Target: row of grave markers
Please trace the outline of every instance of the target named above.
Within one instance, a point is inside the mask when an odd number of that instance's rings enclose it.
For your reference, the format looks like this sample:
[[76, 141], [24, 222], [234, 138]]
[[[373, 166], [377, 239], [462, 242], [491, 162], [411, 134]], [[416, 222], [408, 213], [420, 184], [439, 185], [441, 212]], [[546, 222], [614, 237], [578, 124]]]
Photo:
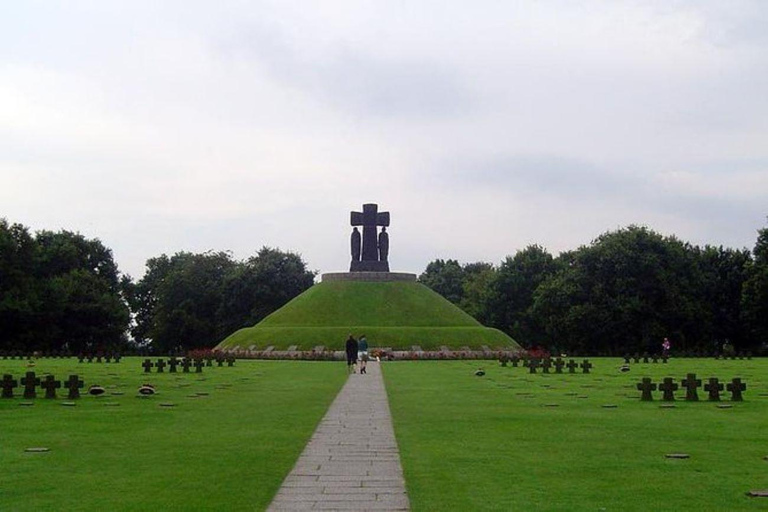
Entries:
[[[27, 372], [25, 376], [20, 379], [21, 384], [24, 388], [23, 398], [28, 399], [37, 398], [37, 386], [45, 390], [45, 398], [52, 399], [56, 399], [56, 390], [62, 388], [62, 382], [58, 380], [52, 375], [46, 375], [44, 379], [37, 377], [34, 372]], [[9, 374], [4, 374], [2, 380], [0, 380], [0, 398], [14, 398], [14, 388], [19, 387], [19, 382]], [[70, 375], [68, 380], [63, 383], [63, 387], [69, 389], [68, 396], [69, 399], [76, 399], [80, 397], [80, 391], [84, 386], [84, 381], [79, 378], [78, 375]]]
[[517, 367], [522, 361], [522, 366], [529, 368], [529, 373], [533, 374], [537, 373], [537, 369], [541, 367], [542, 373], [550, 373], [550, 369], [554, 368], [554, 373], [559, 374], [563, 374], [563, 368], [567, 368], [570, 374], [577, 373], [576, 368], [581, 368], [583, 374], [588, 374], [593, 365], [588, 359], [584, 359], [582, 363], [577, 363], [574, 359], [570, 359], [567, 364], [560, 356], [554, 360], [549, 358], [541, 360], [535, 359], [522, 359], [516, 355], [508, 359], [502, 357], [501, 362], [502, 366], [506, 366], [509, 361], [513, 367]]
[[[150, 359], [145, 359], [141, 365], [144, 369], [144, 373], [151, 373], [152, 367], [156, 368], [156, 373], [164, 373], [164, 370], [167, 366], [169, 373], [177, 373], [177, 367], [181, 366], [183, 373], [189, 373], [191, 367], [195, 367], [195, 373], [202, 373], [202, 368], [206, 366], [213, 367], [213, 359], [209, 358], [203, 359], [194, 359], [194, 361], [188, 358], [184, 358], [180, 360], [175, 358], [171, 358], [167, 360], [160, 358], [154, 362]], [[222, 367], [226, 361], [228, 367], [233, 367], [236, 360], [234, 356], [228, 356], [225, 358], [216, 358], [217, 366]]]
[[[652, 382], [651, 378], [645, 377], [641, 382], [637, 384], [637, 388], [641, 393], [641, 401], [652, 401], [653, 397], [652, 392], [658, 390], [662, 392], [662, 401], [675, 401], [674, 393], [681, 387], [670, 377], [664, 378], [662, 382], [658, 384]], [[703, 386], [704, 391], [708, 392], [708, 401], [720, 401], [720, 393], [724, 388], [732, 394], [731, 401], [743, 401], [742, 391], [746, 391], [746, 383], [742, 382], [740, 378], [733, 378], [731, 383], [725, 385], [719, 382], [718, 378], [713, 377], [708, 379], [708, 383]], [[702, 384], [702, 380], [696, 378], [696, 374], [690, 373], [680, 383], [686, 391], [685, 401], [699, 401], [697, 390]]]

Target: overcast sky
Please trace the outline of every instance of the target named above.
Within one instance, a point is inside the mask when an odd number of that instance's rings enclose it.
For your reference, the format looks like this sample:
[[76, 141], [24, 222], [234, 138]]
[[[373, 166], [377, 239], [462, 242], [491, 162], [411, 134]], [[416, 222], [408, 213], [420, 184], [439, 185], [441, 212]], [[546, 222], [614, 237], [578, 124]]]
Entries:
[[242, 259], [266, 245], [300, 253], [311, 269], [325, 272], [349, 269], [349, 212], [370, 201], [391, 212], [390, 257], [392, 270], [420, 273], [433, 258], [497, 262], [534, 242], [555, 253], [589, 243], [603, 232], [636, 223], [693, 243], [752, 248], [768, 212], [768, 1], [648, 1], [284, 1], [23, 1], [0, 2], [0, 216], [36, 229], [67, 229], [101, 239], [113, 252], [121, 271], [140, 278], [147, 258], [182, 251], [230, 250]]

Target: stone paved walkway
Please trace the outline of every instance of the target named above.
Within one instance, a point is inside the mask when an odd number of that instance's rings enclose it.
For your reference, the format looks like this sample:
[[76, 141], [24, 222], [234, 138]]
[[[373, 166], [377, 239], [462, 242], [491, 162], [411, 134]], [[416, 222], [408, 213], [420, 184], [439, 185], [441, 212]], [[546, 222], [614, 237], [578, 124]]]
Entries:
[[410, 510], [398, 450], [394, 435], [389, 407], [379, 363], [370, 361], [366, 375], [352, 374], [323, 419], [291, 472], [286, 478], [268, 510], [275, 511], [319, 510], [392, 511]]

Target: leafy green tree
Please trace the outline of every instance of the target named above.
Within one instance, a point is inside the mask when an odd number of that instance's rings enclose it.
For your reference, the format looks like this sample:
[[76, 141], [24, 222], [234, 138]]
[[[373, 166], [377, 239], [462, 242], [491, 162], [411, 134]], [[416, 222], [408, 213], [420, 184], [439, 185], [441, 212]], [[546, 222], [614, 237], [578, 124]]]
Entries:
[[544, 330], [538, 318], [531, 313], [534, 292], [542, 282], [556, 271], [557, 265], [551, 254], [538, 245], [531, 245], [504, 260], [499, 267], [490, 283], [490, 289], [487, 297], [486, 310], [490, 325], [506, 332], [523, 344], [530, 346], [542, 344], [545, 340]]
[[602, 235], [589, 246], [565, 255], [559, 272], [541, 285], [534, 295], [533, 313], [544, 325], [551, 342], [564, 349], [588, 352], [656, 352], [663, 337], [670, 337], [676, 350], [702, 347], [707, 344], [711, 323], [703, 300], [702, 275], [694, 254], [690, 247], [673, 237], [664, 237], [644, 227], [632, 226]]
[[437, 259], [427, 265], [426, 269], [418, 278], [419, 282], [427, 286], [454, 304], [459, 305], [463, 297], [464, 291], [463, 287], [464, 271], [458, 261]]
[[34, 273], [34, 260], [37, 247], [27, 228], [19, 224], [9, 224], [6, 219], [0, 218], [0, 350], [19, 350], [28, 346], [34, 338], [35, 321], [35, 313], [39, 308], [39, 304]]
[[491, 285], [496, 276], [496, 270], [492, 264], [484, 262], [477, 262], [464, 265], [463, 269], [462, 298], [459, 304], [461, 308], [483, 324], [487, 324], [490, 319], [488, 307], [489, 298], [491, 291]]
[[742, 320], [748, 335], [749, 345], [753, 347], [760, 347], [763, 351], [768, 345], [768, 228], [759, 229], [756, 244], [753, 250], [753, 260], [747, 269], [747, 278], [743, 286], [742, 303], [743, 309]]

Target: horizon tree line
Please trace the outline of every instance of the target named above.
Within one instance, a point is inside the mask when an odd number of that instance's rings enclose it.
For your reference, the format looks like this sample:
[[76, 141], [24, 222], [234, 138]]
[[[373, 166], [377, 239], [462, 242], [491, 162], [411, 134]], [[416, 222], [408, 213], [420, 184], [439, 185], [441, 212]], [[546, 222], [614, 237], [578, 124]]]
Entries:
[[[418, 280], [487, 325], [506, 332], [525, 348], [539, 347], [555, 352], [606, 354], [657, 352], [663, 337], [672, 339], [673, 350], [717, 351], [726, 341], [742, 351], [764, 352], [768, 341], [768, 228], [759, 229], [754, 250], [692, 245], [643, 227], [633, 225], [603, 234], [589, 244], [554, 256], [539, 245], [531, 245], [505, 258], [498, 266], [484, 261], [464, 264], [452, 259], [437, 259], [429, 263]], [[98, 240], [67, 231], [30, 233], [27, 227], [0, 218], [0, 351], [95, 352], [141, 350], [157, 352], [176, 352], [213, 346], [239, 328], [253, 325], [314, 284], [315, 274], [297, 253], [264, 247], [245, 260], [235, 260], [229, 252], [163, 254], [146, 260], [146, 274], [138, 281], [120, 272], [110, 250]]]

